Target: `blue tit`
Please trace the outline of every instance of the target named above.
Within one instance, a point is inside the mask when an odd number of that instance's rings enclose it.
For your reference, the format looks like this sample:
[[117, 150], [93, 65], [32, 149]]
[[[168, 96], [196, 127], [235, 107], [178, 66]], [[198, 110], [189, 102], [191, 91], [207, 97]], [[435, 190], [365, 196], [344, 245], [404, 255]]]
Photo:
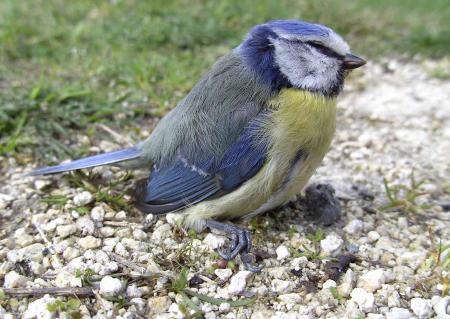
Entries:
[[216, 62], [185, 97], [162, 119], [149, 137], [133, 147], [80, 159], [72, 162], [34, 170], [31, 175], [50, 174], [104, 165], [149, 169], [149, 178], [136, 184], [136, 204], [141, 211], [157, 215], [172, 212], [181, 213], [184, 226], [197, 229], [212, 228], [224, 231], [232, 238], [229, 251], [218, 251], [223, 258], [230, 260], [239, 255], [247, 269], [258, 271], [251, 263], [251, 237], [249, 231], [222, 221], [245, 217], [252, 217], [287, 203], [292, 197], [301, 192], [329, 149], [336, 127], [336, 98], [342, 90], [345, 77], [349, 71], [365, 64], [364, 60], [352, 54], [347, 43], [331, 29], [323, 25], [294, 20], [275, 20], [253, 27], [241, 44]]

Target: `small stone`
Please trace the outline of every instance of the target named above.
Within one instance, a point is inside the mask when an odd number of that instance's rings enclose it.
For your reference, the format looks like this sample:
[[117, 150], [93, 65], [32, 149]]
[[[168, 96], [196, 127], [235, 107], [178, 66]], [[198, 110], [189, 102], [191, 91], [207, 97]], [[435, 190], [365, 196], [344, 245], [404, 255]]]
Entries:
[[322, 289], [326, 289], [335, 288], [336, 286], [336, 282], [333, 280], [330, 279], [328, 280], [327, 281], [323, 283], [322, 288]]
[[219, 307], [219, 312], [222, 313], [228, 313], [230, 311], [231, 307], [231, 305], [229, 303], [225, 302], [223, 303], [221, 303]]
[[157, 297], [149, 298], [147, 303], [147, 307], [148, 311], [147, 316], [149, 318], [153, 318], [160, 314], [167, 312], [167, 311], [172, 303], [169, 297], [167, 296], [160, 296], [162, 297]]
[[180, 225], [181, 222], [183, 218], [184, 218], [182, 214], [176, 213], [169, 213], [165, 215], [167, 223], [173, 226]]
[[82, 287], [82, 282], [81, 278], [74, 275], [64, 270], [60, 272], [59, 271], [55, 279], [55, 285], [58, 287]]
[[129, 286], [128, 286], [126, 290], [127, 297], [132, 298], [140, 298], [142, 296], [142, 292], [140, 288], [137, 287], [137, 285], [133, 284]]
[[366, 313], [374, 310], [375, 305], [375, 301], [374, 296], [371, 292], [367, 292], [365, 289], [361, 288], [355, 288], [351, 293], [352, 300], [357, 304], [360, 310]]
[[70, 261], [75, 258], [81, 255], [79, 249], [72, 247], [67, 247], [63, 252], [63, 256], [66, 261]]
[[390, 310], [390, 311], [386, 313], [386, 319], [407, 319], [411, 318], [411, 314], [410, 313], [407, 309], [395, 307], [391, 309]]
[[25, 286], [25, 285], [29, 280], [30, 279], [26, 277], [21, 275], [14, 271], [10, 271], [12, 272], [7, 273], [4, 278], [4, 282], [3, 287], [6, 288], [20, 288]]
[[34, 242], [34, 238], [32, 235], [28, 234], [26, 228], [20, 228], [14, 232], [15, 243], [19, 246], [22, 247], [28, 246]]
[[127, 215], [125, 211], [120, 211], [115, 215], [115, 219], [118, 220], [125, 220], [127, 219]]
[[118, 296], [121, 292], [123, 288], [122, 282], [118, 279], [110, 276], [104, 276], [100, 282], [100, 294], [103, 296], [107, 297], [111, 297]]
[[63, 225], [57, 226], [56, 231], [57, 235], [63, 238], [65, 238], [77, 232], [77, 228], [75, 225], [71, 224], [69, 225]]
[[91, 211], [90, 215], [92, 220], [96, 221], [97, 222], [101, 222], [104, 220], [105, 212], [104, 208], [101, 206], [95, 206]]
[[203, 241], [211, 250], [214, 250], [224, 245], [226, 239], [224, 236], [218, 235], [212, 233], [208, 233], [205, 237]]
[[290, 257], [290, 253], [287, 247], [283, 245], [280, 245], [276, 250], [277, 260], [282, 260], [286, 258]]
[[133, 232], [133, 237], [137, 240], [143, 241], [147, 239], [147, 234], [143, 231], [140, 229], [135, 229]]
[[397, 291], [393, 291], [388, 298], [388, 307], [392, 308], [395, 307], [399, 307], [401, 304], [401, 299], [399, 294]]
[[369, 231], [369, 234], [368, 232], [367, 236], [369, 239], [371, 243], [375, 242], [380, 238], [380, 234], [378, 232], [374, 231]]
[[216, 269], [214, 272], [218, 278], [222, 281], [226, 281], [230, 278], [232, 274], [232, 270], [227, 268], [223, 269]]
[[362, 287], [363, 288], [367, 291], [369, 292], [373, 292], [381, 288], [382, 284], [386, 283], [387, 279], [385, 272], [383, 269], [377, 269], [369, 271], [361, 276], [358, 282], [358, 287]]
[[275, 279], [271, 281], [271, 290], [277, 293], [282, 294], [287, 293], [293, 288], [293, 284], [291, 281]]
[[352, 270], [348, 269], [342, 279], [342, 280], [341, 284], [336, 288], [338, 292], [341, 296], [346, 297], [350, 296], [351, 293], [356, 284], [356, 281], [355, 276]]
[[93, 249], [97, 248], [101, 246], [101, 239], [100, 239], [90, 235], [83, 238], [78, 239], [78, 243], [80, 246], [81, 247], [86, 250], [89, 249]]
[[107, 226], [105, 227], [101, 227], [99, 231], [101, 235], [101, 236], [105, 238], [114, 236], [115, 232], [115, 229], [112, 227]]
[[157, 244], [161, 243], [162, 241], [170, 235], [171, 231], [171, 226], [168, 224], [163, 224], [158, 227], [155, 228], [152, 234], [151, 239], [151, 240]]
[[444, 319], [449, 319], [450, 315], [448, 311], [447, 311], [450, 304], [450, 296], [445, 296], [447, 297], [433, 297], [433, 299], [432, 300], [434, 304], [433, 308], [439, 319], [441, 318]]
[[73, 199], [74, 204], [77, 206], [84, 206], [90, 203], [94, 200], [94, 196], [89, 192], [88, 191], [84, 191], [80, 193], [75, 195]]
[[370, 313], [368, 314], [367, 315], [367, 319], [383, 319], [385, 318], [384, 315], [380, 314]]
[[302, 299], [303, 299], [299, 294], [295, 293], [290, 293], [286, 294], [283, 294], [278, 296], [278, 300], [279, 299], [286, 304], [297, 304], [301, 303]]
[[34, 183], [34, 185], [37, 190], [41, 190], [45, 188], [47, 186], [51, 184], [53, 182], [50, 180], [35, 180]]
[[401, 217], [399, 218], [398, 219], [397, 223], [399, 230], [407, 229], [408, 227], [408, 221], [406, 217]]
[[420, 298], [412, 298], [410, 302], [410, 308], [419, 319], [426, 319], [431, 317], [433, 309], [432, 310], [432, 305], [431, 300]]
[[323, 252], [327, 255], [335, 256], [335, 255], [339, 254], [343, 246], [344, 242], [342, 238], [338, 235], [333, 233], [328, 235], [327, 234], [326, 238], [320, 241], [321, 248]]
[[421, 265], [422, 265], [425, 260], [427, 256], [427, 252], [424, 250], [420, 251], [406, 251], [401, 254], [397, 259], [397, 263], [403, 265], [407, 266], [412, 269], [415, 270]]
[[363, 230], [364, 224], [361, 220], [357, 219], [354, 219], [344, 227], [344, 231], [350, 234], [355, 234], [360, 232]]
[[7, 253], [7, 257], [11, 262], [15, 263], [19, 261], [28, 260], [36, 261], [37, 262], [41, 262], [44, 256], [43, 253], [45, 247], [43, 244], [39, 243], [34, 243], [36, 244], [33, 244], [17, 250], [12, 250]]
[[36, 300], [28, 304], [27, 310], [24, 313], [22, 318], [25, 319], [50, 319], [55, 318], [55, 313], [50, 312], [48, 309], [48, 305], [54, 303], [56, 299], [48, 295], [45, 295], [44, 297]]
[[6, 194], [4, 194], [0, 193], [0, 209], [5, 209], [9, 204], [13, 202], [14, 198], [13, 196]]
[[247, 279], [252, 275], [252, 272], [248, 271], [240, 271], [232, 277], [228, 288], [228, 293], [233, 296], [238, 295], [243, 292], [245, 288], [247, 283]]
[[82, 235], [91, 235], [94, 233], [95, 229], [95, 225], [93, 221], [87, 216], [83, 216], [78, 219], [77, 220], [76, 224], [78, 228], [82, 233]]

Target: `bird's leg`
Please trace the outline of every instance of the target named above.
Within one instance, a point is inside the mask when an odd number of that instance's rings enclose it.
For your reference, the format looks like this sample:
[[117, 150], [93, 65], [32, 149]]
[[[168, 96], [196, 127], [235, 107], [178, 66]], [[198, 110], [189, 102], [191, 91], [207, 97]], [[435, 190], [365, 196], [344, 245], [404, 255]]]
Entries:
[[223, 259], [228, 260], [232, 260], [239, 254], [243, 263], [245, 268], [253, 272], [259, 272], [261, 269], [251, 264], [252, 259], [250, 253], [252, 247], [251, 236], [249, 231], [230, 224], [220, 222], [213, 220], [206, 220], [206, 227], [212, 229], [216, 229], [224, 232], [231, 237], [232, 242], [230, 246], [230, 249], [227, 253], [219, 249], [218, 248], [217, 252]]

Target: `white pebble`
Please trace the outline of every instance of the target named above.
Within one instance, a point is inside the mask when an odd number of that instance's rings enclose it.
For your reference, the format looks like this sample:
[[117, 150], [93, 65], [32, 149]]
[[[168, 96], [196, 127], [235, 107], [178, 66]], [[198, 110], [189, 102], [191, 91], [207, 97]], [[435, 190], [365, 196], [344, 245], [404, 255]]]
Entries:
[[37, 262], [41, 262], [43, 258], [44, 257], [42, 253], [45, 248], [44, 244], [38, 243], [34, 243], [36, 244], [33, 244], [17, 250], [12, 250], [7, 253], [7, 256], [8, 260], [14, 263], [24, 260], [32, 260]]
[[366, 291], [373, 292], [379, 289], [387, 280], [387, 278], [384, 270], [380, 268], [380, 269], [373, 270], [369, 271], [361, 276], [358, 282], [358, 287], [363, 287]]
[[271, 281], [271, 290], [277, 293], [282, 294], [287, 293], [293, 288], [293, 284], [291, 281], [275, 279]]
[[7, 207], [14, 199], [14, 197], [10, 195], [6, 194], [4, 194], [0, 193], [0, 209], [3, 209]]
[[342, 279], [341, 283], [337, 288], [339, 294], [344, 297], [348, 297], [351, 293], [356, 283], [355, 275], [351, 269], [348, 269]]
[[410, 308], [419, 319], [426, 319], [431, 317], [433, 309], [432, 310], [432, 305], [431, 300], [419, 298], [412, 298], [410, 302]]
[[116, 296], [120, 294], [123, 288], [122, 282], [118, 279], [110, 276], [104, 276], [100, 282], [100, 295], [108, 297], [112, 297]]
[[125, 211], [120, 211], [115, 215], [115, 219], [118, 220], [126, 220], [127, 216], [127, 215]]
[[224, 245], [226, 239], [224, 236], [218, 235], [212, 233], [208, 233], [205, 237], [203, 241], [203, 243], [204, 243], [212, 250], [216, 249]]
[[344, 227], [344, 231], [350, 234], [354, 234], [358, 233], [363, 229], [364, 225], [364, 224], [361, 220], [357, 219], [355, 219], [351, 221]]
[[82, 283], [81, 278], [78, 277], [64, 270], [59, 272], [58, 273], [55, 279], [55, 285], [58, 287], [82, 287]]
[[6, 274], [4, 278], [4, 282], [3, 287], [6, 288], [17, 288], [24, 287], [25, 285], [29, 280], [30, 279], [26, 277], [21, 275], [14, 271], [11, 271]]
[[135, 284], [131, 284], [133, 285], [128, 286], [126, 291], [127, 297], [132, 298], [139, 298], [142, 296], [142, 292], [141, 289]]
[[48, 309], [48, 304], [50, 304], [54, 303], [56, 299], [48, 295], [45, 295], [44, 297], [36, 300], [28, 304], [27, 310], [24, 313], [22, 318], [25, 319], [50, 319], [55, 318], [53, 313], [51, 313]]
[[95, 206], [91, 211], [90, 215], [92, 220], [96, 221], [97, 222], [101, 222], [104, 220], [105, 212], [104, 208], [101, 206]]
[[77, 227], [75, 225], [71, 224], [69, 225], [63, 225], [57, 226], [56, 231], [57, 235], [63, 238], [65, 238], [73, 234], [77, 231]]
[[401, 304], [401, 299], [399, 294], [397, 291], [393, 291], [388, 298], [388, 307], [392, 308], [395, 307], [399, 307]]
[[219, 312], [224, 313], [228, 313], [230, 311], [231, 307], [229, 303], [225, 302], [223, 303], [221, 303], [219, 307]]
[[390, 310], [390, 311], [386, 313], [386, 319], [407, 319], [411, 318], [411, 314], [410, 313], [407, 309], [395, 307], [391, 309]]
[[88, 249], [92, 249], [97, 248], [101, 246], [101, 239], [89, 235], [89, 236], [84, 237], [79, 239], [78, 242], [79, 246], [86, 250]]
[[371, 311], [374, 310], [375, 305], [375, 301], [374, 296], [371, 292], [367, 292], [365, 289], [361, 288], [355, 288], [351, 293], [352, 300], [357, 304], [360, 310], [366, 313]]
[[276, 250], [277, 260], [282, 260], [286, 258], [290, 257], [290, 253], [287, 247], [283, 245], [280, 245]]
[[232, 274], [232, 270], [227, 268], [223, 269], [216, 269], [214, 272], [218, 278], [222, 281], [226, 281], [227, 280], [231, 277]]
[[165, 238], [169, 237], [169, 236], [171, 232], [171, 227], [170, 225], [165, 223], [160, 226], [155, 228], [151, 236], [151, 240], [157, 244], [161, 243]]
[[84, 206], [92, 202], [94, 199], [93, 195], [89, 192], [88, 191], [84, 191], [80, 193], [75, 195], [73, 199], [74, 204], [77, 206]]
[[335, 288], [336, 286], [336, 282], [334, 280], [328, 279], [328, 280], [324, 282], [322, 288], [325, 289]]
[[182, 214], [176, 213], [169, 213], [165, 215], [167, 223], [173, 226], [180, 225], [181, 220], [184, 218]]
[[297, 293], [290, 293], [286, 294], [283, 294], [278, 296], [278, 300], [279, 299], [286, 304], [299, 304], [301, 303], [303, 298]]
[[321, 248], [323, 252], [327, 255], [331, 255], [334, 256], [338, 254], [341, 250], [343, 246], [344, 242], [342, 238], [338, 235], [333, 233], [328, 235], [324, 239], [320, 241]]
[[135, 229], [133, 232], [133, 237], [137, 240], [142, 240], [140, 241], [147, 239], [147, 234], [143, 231], [140, 229]]
[[87, 216], [84, 216], [77, 219], [76, 225], [81, 231], [83, 236], [84, 235], [91, 235], [94, 233], [95, 229], [95, 225], [93, 221]]
[[439, 319], [449, 319], [450, 317], [449, 311], [448, 313], [447, 310], [450, 304], [450, 296], [445, 296], [447, 297], [433, 297], [432, 301], [434, 304], [433, 308]]
[[369, 231], [369, 233], [367, 235], [369, 239], [372, 243], [377, 241], [380, 237], [380, 234], [378, 232], [374, 231]]
[[228, 288], [228, 293], [233, 296], [234, 295], [238, 295], [243, 292], [245, 288], [247, 283], [247, 279], [252, 275], [252, 272], [248, 271], [240, 271], [232, 277]]

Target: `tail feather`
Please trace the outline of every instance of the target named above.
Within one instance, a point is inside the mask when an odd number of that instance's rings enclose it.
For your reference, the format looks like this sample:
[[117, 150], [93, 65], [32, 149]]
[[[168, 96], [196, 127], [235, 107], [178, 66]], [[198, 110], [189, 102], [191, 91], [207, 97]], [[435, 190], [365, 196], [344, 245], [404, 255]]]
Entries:
[[106, 165], [139, 158], [142, 153], [141, 149], [134, 147], [124, 149], [110, 152], [87, 157], [83, 158], [67, 163], [65, 163], [54, 166], [39, 168], [32, 171], [27, 175], [31, 176], [51, 174], [87, 168], [98, 166]]

